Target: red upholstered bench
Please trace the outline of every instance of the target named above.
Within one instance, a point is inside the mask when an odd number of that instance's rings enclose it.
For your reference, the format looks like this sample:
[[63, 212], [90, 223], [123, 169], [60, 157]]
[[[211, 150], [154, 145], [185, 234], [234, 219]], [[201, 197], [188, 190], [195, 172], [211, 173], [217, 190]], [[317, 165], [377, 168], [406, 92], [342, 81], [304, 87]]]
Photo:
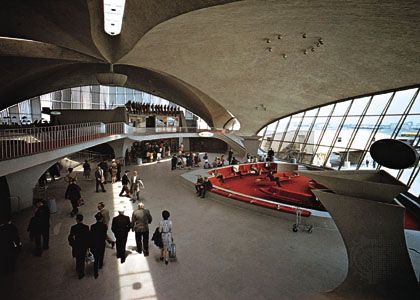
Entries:
[[258, 178], [255, 180], [255, 184], [258, 186], [275, 186], [278, 184], [274, 181], [272, 181], [268, 178], [264, 178], [264, 177], [262, 178]]
[[224, 179], [228, 179], [237, 177], [240, 175], [238, 175], [232, 171], [232, 167], [230, 166], [228, 167], [226, 167], [218, 169], [219, 174], [222, 174], [224, 177]]

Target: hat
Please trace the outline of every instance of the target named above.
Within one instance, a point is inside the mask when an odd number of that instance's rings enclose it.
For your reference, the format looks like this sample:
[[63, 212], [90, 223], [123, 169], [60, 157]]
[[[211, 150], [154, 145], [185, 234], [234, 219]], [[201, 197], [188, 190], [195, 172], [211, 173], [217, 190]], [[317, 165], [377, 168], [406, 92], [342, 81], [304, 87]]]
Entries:
[[124, 213], [125, 209], [125, 206], [120, 206], [122, 207], [119, 207], [117, 211], [120, 213]]

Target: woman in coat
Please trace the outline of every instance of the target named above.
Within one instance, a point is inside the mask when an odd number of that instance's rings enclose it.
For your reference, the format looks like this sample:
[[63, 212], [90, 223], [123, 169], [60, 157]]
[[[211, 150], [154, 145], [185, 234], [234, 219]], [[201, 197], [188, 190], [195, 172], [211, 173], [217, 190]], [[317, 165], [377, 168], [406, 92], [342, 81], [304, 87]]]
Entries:
[[78, 210], [79, 202], [81, 198], [81, 189], [75, 182], [71, 182], [68, 186], [65, 194], [65, 198], [70, 200], [72, 205], [72, 209], [71, 216], [72, 217], [78, 213]]
[[161, 261], [165, 260], [165, 264], [168, 264], [169, 258], [169, 247], [171, 246], [172, 242], [172, 222], [173, 221], [169, 220], [170, 214], [168, 211], [164, 210], [163, 212], [162, 210], [162, 216], [163, 220], [160, 221], [159, 227], [159, 231], [162, 235], [163, 248], [161, 250], [161, 255], [160, 259]]

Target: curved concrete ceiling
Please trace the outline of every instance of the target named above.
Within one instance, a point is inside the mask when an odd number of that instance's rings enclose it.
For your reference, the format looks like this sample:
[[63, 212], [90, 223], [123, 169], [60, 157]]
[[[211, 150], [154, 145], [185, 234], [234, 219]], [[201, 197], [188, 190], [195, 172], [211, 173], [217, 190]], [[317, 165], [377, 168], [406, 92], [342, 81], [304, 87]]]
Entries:
[[[93, 73], [109, 69], [106, 64], [115, 63], [115, 71], [129, 75], [126, 86], [144, 90], [176, 102], [201, 116], [216, 127], [221, 127], [231, 116], [229, 110], [241, 121], [241, 134], [252, 135], [265, 124], [284, 115], [341, 99], [420, 83], [420, 2], [388, 0], [312, 1], [260, 1], [174, 0], [163, 3], [153, 0], [127, 0], [121, 35], [110, 37], [103, 30], [103, 12], [100, 0], [42, 1], [17, 0], [5, 3], [0, 12], [0, 36], [32, 40], [40, 42], [0, 39], [0, 108], [4, 108], [27, 97], [70, 86], [96, 83]], [[320, 37], [324, 45], [315, 46]], [[262, 103], [267, 110], [256, 109]], [[308, 49], [308, 54], [303, 54], [304, 49]]]

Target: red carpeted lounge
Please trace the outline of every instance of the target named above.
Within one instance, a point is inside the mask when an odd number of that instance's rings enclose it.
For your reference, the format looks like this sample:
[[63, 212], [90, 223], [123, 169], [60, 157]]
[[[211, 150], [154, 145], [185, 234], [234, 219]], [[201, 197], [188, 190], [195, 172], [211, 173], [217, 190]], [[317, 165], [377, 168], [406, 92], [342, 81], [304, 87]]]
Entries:
[[[298, 209], [302, 211], [302, 216], [307, 217], [311, 215], [311, 210], [325, 211], [325, 209], [312, 192], [313, 189], [327, 189], [327, 187], [321, 185], [296, 171], [292, 172], [277, 172], [277, 163], [255, 163], [253, 164], [245, 164], [234, 166], [228, 166], [217, 169], [218, 178], [214, 177], [209, 178], [214, 187], [213, 192], [226, 197], [251, 204], [288, 213], [295, 214]], [[420, 230], [420, 223], [414, 214], [407, 210], [405, 217], [405, 229]], [[273, 172], [274, 180], [270, 180], [268, 176], [269, 172]], [[214, 170], [208, 172], [210, 176], [214, 176]], [[219, 177], [223, 175], [223, 180]]]

